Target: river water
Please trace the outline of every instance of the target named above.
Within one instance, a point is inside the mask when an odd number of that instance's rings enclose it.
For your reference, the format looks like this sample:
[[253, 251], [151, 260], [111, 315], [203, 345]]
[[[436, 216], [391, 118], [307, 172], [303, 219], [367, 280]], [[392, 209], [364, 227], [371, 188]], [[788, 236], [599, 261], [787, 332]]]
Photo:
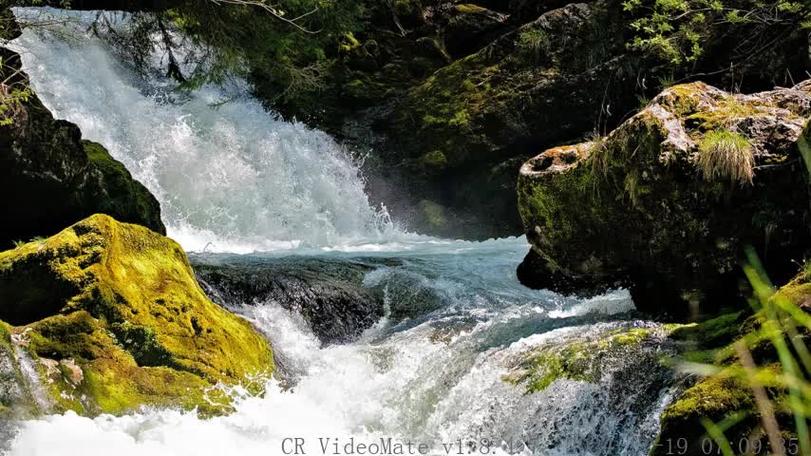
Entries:
[[[204, 420], [192, 412], [148, 408], [127, 416], [86, 418], [70, 413], [21, 422], [11, 446], [10, 455], [277, 455], [293, 448], [297, 437], [306, 454], [358, 454], [358, 445], [385, 442], [427, 449], [430, 454], [646, 455], [658, 430], [658, 418], [670, 395], [669, 374], [655, 356], [668, 351], [664, 337], [601, 361], [600, 375], [588, 381], [560, 378], [534, 394], [507, 380], [532, 350], [593, 340], [632, 327], [657, 328], [656, 324], [638, 319], [628, 294], [622, 290], [585, 301], [527, 289], [518, 284], [514, 271], [528, 247], [521, 237], [475, 242], [440, 239], [404, 232], [388, 216], [384, 207], [372, 207], [365, 193], [359, 162], [327, 135], [266, 112], [240, 80], [183, 93], [158, 72], [136, 72], [116, 50], [87, 30], [97, 14], [41, 9], [16, 10], [18, 17], [48, 24], [29, 28], [13, 43], [38, 95], [55, 116], [79, 124], [85, 138], [100, 142], [158, 197], [169, 236], [179, 241], [197, 266], [236, 265], [255, 269], [279, 267], [329, 262], [331, 269], [361, 265], [360, 279], [349, 285], [363, 292], [374, 291], [382, 306], [375, 323], [340, 343], [325, 341], [302, 315], [277, 297], [258, 295], [219, 302], [252, 321], [272, 342], [280, 368], [277, 378], [269, 380], [264, 397], [253, 397], [235, 389], [236, 413]], [[123, 29], [129, 25], [126, 15], [109, 13], [110, 21]], [[339, 320], [345, 315], [326, 307], [324, 317]], [[158, 51], [153, 57], [157, 69], [165, 56]]]

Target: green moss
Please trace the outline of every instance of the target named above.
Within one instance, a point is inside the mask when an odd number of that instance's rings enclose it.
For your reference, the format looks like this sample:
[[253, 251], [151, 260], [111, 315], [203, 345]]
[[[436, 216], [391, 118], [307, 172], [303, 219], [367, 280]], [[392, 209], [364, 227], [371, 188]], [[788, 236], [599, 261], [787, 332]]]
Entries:
[[700, 322], [681, 326], [675, 329], [671, 336], [673, 339], [692, 343], [699, 347], [717, 347], [729, 344], [739, 335], [739, 330], [740, 324], [744, 315], [744, 311], [736, 311], [723, 314], [719, 316]]
[[595, 382], [600, 379], [602, 359], [608, 356], [616, 356], [657, 336], [667, 334], [672, 328], [664, 327], [660, 329], [652, 328], [628, 328], [611, 331], [593, 340], [573, 342], [558, 346], [541, 347], [528, 353], [523, 361], [509, 374], [502, 380], [515, 385], [524, 385], [527, 394], [540, 392], [557, 380], [563, 378], [576, 381]]
[[436, 169], [441, 169], [447, 166], [447, 158], [443, 152], [439, 150], [434, 150], [423, 155], [420, 160], [422, 164], [428, 167]]
[[455, 11], [461, 14], [475, 14], [485, 12], [488, 10], [478, 5], [467, 3], [461, 3], [463, 4], [458, 4], [454, 6]]
[[[13, 250], [0, 253], [0, 297], [5, 296], [22, 284], [45, 290], [27, 301], [27, 306], [48, 305], [52, 315], [24, 324], [23, 334], [32, 353], [39, 359], [57, 409], [70, 409], [87, 415], [102, 412], [120, 413], [143, 404], [212, 407], [203, 397], [204, 389], [216, 383], [237, 384], [253, 376], [268, 376], [273, 370], [272, 354], [266, 342], [247, 322], [208, 300], [197, 283], [183, 251], [175, 242], [139, 226], [119, 223], [107, 216], [95, 215], [42, 242], [26, 244]], [[38, 270], [38, 284], [28, 284], [20, 280], [35, 266]], [[82, 380], [77, 382], [66, 374], [78, 375], [73, 363], [82, 371]], [[0, 308], [1, 317], [14, 309]]]
[[152, 194], [139, 182], [134, 179], [122, 163], [114, 159], [104, 147], [97, 143], [89, 141], [81, 141], [90, 164], [100, 173], [102, 184], [99, 188], [100, 194], [91, 194], [84, 196], [87, 200], [86, 205], [90, 207], [95, 204], [99, 213], [105, 213], [123, 222], [138, 223], [162, 234], [166, 233], [160, 218], [160, 209], [159, 204]]
[[708, 377], [689, 388], [675, 401], [666, 408], [662, 415], [662, 420], [680, 422], [709, 418], [718, 421], [733, 412], [750, 410], [753, 406], [753, 400], [750, 389], [733, 378], [715, 377]]

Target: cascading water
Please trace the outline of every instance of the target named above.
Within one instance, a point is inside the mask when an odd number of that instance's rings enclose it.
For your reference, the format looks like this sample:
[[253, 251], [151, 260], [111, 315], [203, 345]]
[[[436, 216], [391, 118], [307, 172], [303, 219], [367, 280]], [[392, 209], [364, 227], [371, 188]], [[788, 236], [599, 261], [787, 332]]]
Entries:
[[[55, 114], [78, 124], [87, 138], [101, 142], [159, 197], [169, 232], [188, 250], [210, 252], [191, 256], [197, 266], [237, 263], [255, 267], [327, 258], [333, 264], [364, 263], [363, 279], [353, 285], [381, 297], [385, 316], [354, 342], [324, 346], [302, 316], [269, 297], [223, 303], [248, 318], [270, 339], [280, 361], [280, 377], [269, 382], [264, 397], [252, 397], [235, 390], [236, 413], [204, 420], [193, 413], [153, 409], [119, 417], [82, 418], [70, 413], [21, 422], [11, 455], [108, 455], [112, 449], [119, 455], [281, 455], [284, 438], [304, 438], [306, 454], [322, 454], [320, 443], [340, 443], [337, 454], [344, 454], [350, 438], [366, 443], [382, 439], [427, 444], [431, 454], [489, 454], [586, 455], [647, 454], [670, 389], [667, 369], [658, 361], [669, 350], [663, 336], [627, 348], [623, 355], [601, 358], [599, 373], [587, 379], [562, 376], [535, 393], [510, 380], [533, 351], [598, 341], [633, 327], [657, 332], [658, 325], [634, 319], [628, 295], [621, 291], [590, 300], [570, 299], [521, 287], [513, 272], [527, 245], [517, 238], [481, 242], [447, 241], [399, 233], [367, 200], [357, 167], [327, 135], [267, 115], [253, 98], [206, 86], [178, 101], [166, 96], [172, 84], [160, 78], [145, 80], [130, 72], [102, 41], [82, 31], [94, 15], [46, 10], [17, 10], [18, 16], [49, 15], [79, 23], [26, 30], [15, 43], [38, 95]], [[240, 257], [210, 251], [235, 252], [267, 251]]]
[[[236, 82], [229, 88], [206, 86], [173, 102], [175, 82], [166, 78], [141, 79], [111, 55], [110, 47], [86, 31], [95, 14], [28, 9], [16, 11], [23, 21], [33, 23], [15, 43], [37, 94], [56, 117], [69, 119], [80, 127], [84, 137], [104, 144], [115, 158], [119, 160], [158, 197], [169, 234], [190, 250], [251, 251], [284, 247], [333, 245], [383, 239], [393, 230], [384, 213], [371, 208], [356, 166], [327, 134], [309, 129], [300, 123], [285, 122], [264, 111], [260, 103], [247, 95], [245, 86]], [[59, 39], [37, 24], [59, 22], [73, 39]], [[126, 17], [116, 15], [109, 20], [126, 28]], [[156, 51], [155, 61], [162, 57]]]

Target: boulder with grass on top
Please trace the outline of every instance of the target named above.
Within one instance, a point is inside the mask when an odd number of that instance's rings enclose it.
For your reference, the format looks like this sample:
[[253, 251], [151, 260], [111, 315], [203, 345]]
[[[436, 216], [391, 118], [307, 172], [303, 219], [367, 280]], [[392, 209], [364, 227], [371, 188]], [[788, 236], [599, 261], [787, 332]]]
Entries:
[[672, 315], [679, 318], [694, 318], [746, 295], [739, 264], [744, 246], [753, 246], [777, 282], [789, 279], [811, 244], [807, 169], [800, 152], [811, 107], [811, 81], [794, 86], [750, 95], [731, 94], [699, 82], [675, 86], [663, 91], [643, 109], [606, 136], [589, 142], [549, 149], [525, 163], [520, 172], [518, 188], [519, 208], [532, 249], [518, 270], [522, 282], [535, 288], [547, 288], [566, 293], [593, 294], [615, 287], [629, 287], [638, 309]]

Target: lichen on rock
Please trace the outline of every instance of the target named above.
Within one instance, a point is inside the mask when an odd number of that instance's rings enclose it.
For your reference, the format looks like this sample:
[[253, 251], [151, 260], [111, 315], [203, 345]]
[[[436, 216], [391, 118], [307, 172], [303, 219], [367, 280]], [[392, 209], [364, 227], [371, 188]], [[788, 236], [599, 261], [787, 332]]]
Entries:
[[[806, 175], [798, 145], [811, 110], [811, 83], [805, 82], [794, 87], [749, 95], [730, 94], [700, 82], [671, 87], [660, 94], [642, 110], [606, 136], [587, 143], [551, 149], [526, 162], [521, 169], [518, 186], [519, 208], [532, 249], [518, 272], [526, 285], [568, 293], [593, 294], [615, 286], [629, 286], [638, 309], [689, 319], [732, 303], [742, 295], [738, 264], [744, 247], [752, 244], [777, 281], [790, 277], [811, 239], [807, 219], [810, 207]], [[728, 153], [752, 154], [727, 159]]]
[[270, 376], [274, 365], [270, 346], [248, 322], [208, 300], [196, 281], [185, 254], [177, 243], [141, 226], [121, 223], [106, 215], [94, 215], [49, 238], [28, 243], [0, 254], [0, 319], [13, 325], [9, 330], [15, 337], [17, 346], [35, 360], [41, 383], [47, 390], [52, 411], [73, 410], [81, 414], [122, 413], [146, 405], [174, 406], [184, 408], [198, 407], [204, 412], [221, 412], [228, 408], [229, 399], [214, 388], [215, 384], [235, 385]]

